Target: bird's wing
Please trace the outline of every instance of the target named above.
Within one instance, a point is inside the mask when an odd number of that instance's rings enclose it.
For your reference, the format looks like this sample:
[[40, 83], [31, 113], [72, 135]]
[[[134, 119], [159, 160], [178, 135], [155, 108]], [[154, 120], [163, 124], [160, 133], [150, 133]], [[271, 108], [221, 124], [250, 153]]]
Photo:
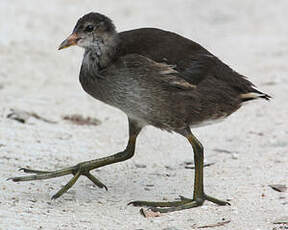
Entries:
[[227, 65], [199, 44], [193, 41], [172, 32], [162, 30], [153, 28], [143, 28], [122, 32], [120, 33], [121, 43], [120, 55], [125, 55], [131, 53], [135, 53], [143, 55], [157, 62], [165, 62], [170, 65], [175, 65], [175, 69], [181, 74], [177, 75], [190, 83], [197, 86], [212, 78], [216, 81], [227, 84], [232, 88], [236, 90], [239, 94], [244, 93], [254, 92], [258, 93], [253, 84], [243, 76], [234, 71]]
[[163, 63], [156, 62], [144, 56], [136, 54], [131, 54], [120, 57], [115, 66], [118, 70], [120, 69], [124, 69], [128, 71], [135, 76], [146, 77], [153, 78], [154, 81], [163, 83], [161, 84], [166, 86], [171, 87], [183, 90], [191, 90], [196, 88], [196, 85], [189, 82], [182, 77], [181, 77], [179, 72], [175, 70], [173, 66]]

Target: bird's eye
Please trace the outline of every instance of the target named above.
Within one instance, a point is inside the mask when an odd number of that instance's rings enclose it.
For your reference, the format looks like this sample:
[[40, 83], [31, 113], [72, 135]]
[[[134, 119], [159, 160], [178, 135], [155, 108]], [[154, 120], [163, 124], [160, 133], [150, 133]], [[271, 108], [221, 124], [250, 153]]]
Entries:
[[93, 25], [90, 25], [86, 26], [86, 27], [84, 31], [87, 32], [92, 32], [94, 28]]

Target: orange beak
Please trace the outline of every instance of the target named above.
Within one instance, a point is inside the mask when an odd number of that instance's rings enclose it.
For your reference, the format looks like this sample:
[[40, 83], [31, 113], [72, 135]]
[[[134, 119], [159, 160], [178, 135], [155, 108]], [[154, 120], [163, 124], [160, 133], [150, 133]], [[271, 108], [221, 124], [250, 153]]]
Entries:
[[68, 39], [66, 39], [62, 42], [58, 48], [58, 50], [59, 50], [72, 46], [77, 45], [77, 42], [79, 39], [78, 35], [76, 33], [72, 33], [71, 35], [66, 38]]

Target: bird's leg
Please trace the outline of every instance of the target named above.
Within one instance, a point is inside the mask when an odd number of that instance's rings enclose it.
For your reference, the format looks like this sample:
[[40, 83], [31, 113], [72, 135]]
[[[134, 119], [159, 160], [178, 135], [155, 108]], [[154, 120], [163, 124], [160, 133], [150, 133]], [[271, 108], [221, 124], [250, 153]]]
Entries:
[[8, 178], [15, 182], [24, 181], [40, 180], [52, 178], [59, 177], [70, 174], [74, 177], [62, 188], [51, 198], [56, 199], [69, 190], [75, 183], [81, 175], [85, 176], [89, 179], [97, 186], [101, 188], [105, 188], [107, 191], [107, 187], [100, 181], [89, 172], [92, 170], [101, 167], [119, 162], [124, 161], [130, 158], [134, 155], [135, 149], [136, 139], [142, 127], [137, 126], [137, 123], [129, 119], [129, 140], [127, 146], [124, 151], [119, 152], [113, 155], [89, 161], [81, 162], [74, 166], [58, 170], [52, 171], [47, 171], [35, 170], [26, 168], [19, 169], [26, 173], [31, 173], [35, 175], [25, 176], [16, 177]]
[[194, 188], [193, 199], [191, 199], [180, 196], [181, 200], [180, 201], [166, 202], [160, 202], [140, 201], [136, 201], [128, 203], [136, 206], [148, 206], [150, 210], [157, 212], [164, 213], [182, 210], [200, 206], [204, 203], [205, 199], [206, 200], [210, 201], [219, 205], [230, 205], [228, 202], [217, 199], [207, 195], [204, 193], [203, 178], [203, 167], [204, 163], [203, 146], [191, 132], [189, 128], [188, 128], [181, 132], [188, 140], [192, 146], [194, 154], [195, 171], [194, 182]]

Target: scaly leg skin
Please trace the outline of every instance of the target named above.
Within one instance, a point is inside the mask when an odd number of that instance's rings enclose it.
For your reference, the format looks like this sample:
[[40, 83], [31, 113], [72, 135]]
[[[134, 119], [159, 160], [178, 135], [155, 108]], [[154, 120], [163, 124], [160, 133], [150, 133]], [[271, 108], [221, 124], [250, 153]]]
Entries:
[[204, 203], [205, 199], [206, 200], [210, 201], [219, 205], [231, 205], [227, 201], [223, 201], [207, 195], [204, 193], [203, 178], [203, 164], [204, 160], [203, 153], [203, 146], [191, 132], [189, 128], [186, 128], [181, 134], [186, 137], [192, 146], [194, 154], [195, 169], [194, 188], [193, 199], [186, 198], [180, 195], [180, 201], [165, 202], [135, 201], [129, 203], [128, 205], [133, 204], [131, 205], [138, 206], [148, 206], [150, 211], [156, 212], [165, 213], [183, 210], [200, 206]]
[[104, 188], [107, 190], [106, 186], [94, 176], [90, 172], [91, 170], [111, 164], [117, 163], [126, 160], [130, 158], [134, 155], [135, 149], [136, 139], [141, 129], [137, 124], [137, 123], [129, 119], [129, 139], [128, 144], [125, 150], [110, 156], [97, 159], [89, 161], [82, 162], [74, 166], [54, 171], [49, 171], [35, 170], [27, 168], [23, 168], [19, 169], [25, 173], [31, 173], [35, 175], [15, 177], [12, 177], [7, 179], [16, 182], [24, 181], [41, 180], [47, 179], [64, 176], [70, 174], [74, 175], [72, 179], [62, 188], [54, 195], [53, 194], [52, 199], [56, 199], [66, 192], [74, 185], [81, 175], [85, 176], [89, 179], [97, 186], [100, 188]]

